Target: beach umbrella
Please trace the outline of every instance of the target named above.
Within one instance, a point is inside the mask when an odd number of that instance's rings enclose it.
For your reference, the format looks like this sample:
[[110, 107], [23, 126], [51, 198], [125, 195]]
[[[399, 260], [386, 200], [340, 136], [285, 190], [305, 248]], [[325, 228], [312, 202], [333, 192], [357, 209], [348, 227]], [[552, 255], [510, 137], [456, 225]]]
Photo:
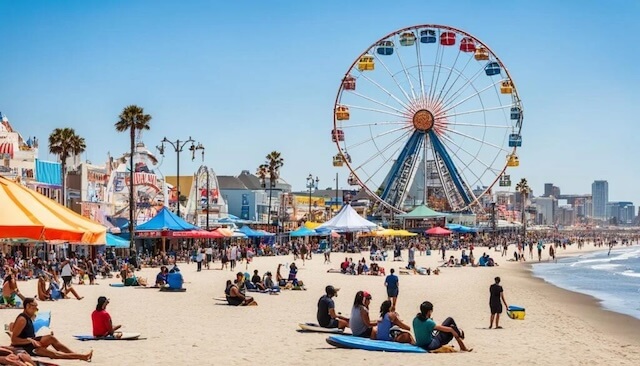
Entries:
[[429, 235], [443, 235], [441, 236], [448, 235], [449, 235], [453, 232], [451, 231], [441, 227], [434, 227], [425, 231], [426, 234]]
[[0, 238], [21, 238], [48, 241], [58, 240], [81, 244], [100, 245], [106, 243], [106, 227], [78, 214], [58, 203], [37, 192], [4, 177], [0, 176]]

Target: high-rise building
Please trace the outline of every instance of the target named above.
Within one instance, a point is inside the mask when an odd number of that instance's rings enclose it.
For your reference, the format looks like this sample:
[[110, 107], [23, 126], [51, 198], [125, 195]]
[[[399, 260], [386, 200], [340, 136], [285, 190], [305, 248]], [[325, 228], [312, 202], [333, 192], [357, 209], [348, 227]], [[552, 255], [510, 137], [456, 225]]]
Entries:
[[548, 197], [552, 195], [553, 195], [553, 183], [545, 183], [544, 186], [544, 193], [543, 197]]
[[597, 180], [592, 183], [593, 216], [593, 218], [597, 219], [606, 220], [607, 216], [606, 212], [608, 200], [608, 182], [605, 180]]

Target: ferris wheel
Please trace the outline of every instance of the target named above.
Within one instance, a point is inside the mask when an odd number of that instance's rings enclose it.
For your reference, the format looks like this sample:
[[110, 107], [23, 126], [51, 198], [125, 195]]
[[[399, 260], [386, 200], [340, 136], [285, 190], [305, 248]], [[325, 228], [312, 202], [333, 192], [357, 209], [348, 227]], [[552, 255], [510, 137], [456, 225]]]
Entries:
[[345, 166], [350, 170], [348, 184], [362, 187], [374, 200], [375, 212], [405, 212], [409, 207], [424, 203], [433, 208], [448, 211], [482, 211], [482, 197], [496, 185], [511, 186], [510, 176], [506, 172], [508, 167], [516, 167], [520, 164], [515, 150], [522, 145], [523, 107], [513, 80], [504, 64], [486, 44], [462, 30], [443, 25], [419, 25], [398, 30], [383, 37], [371, 45], [355, 59], [343, 77], [336, 97], [331, 137], [339, 152], [333, 157], [333, 166]]

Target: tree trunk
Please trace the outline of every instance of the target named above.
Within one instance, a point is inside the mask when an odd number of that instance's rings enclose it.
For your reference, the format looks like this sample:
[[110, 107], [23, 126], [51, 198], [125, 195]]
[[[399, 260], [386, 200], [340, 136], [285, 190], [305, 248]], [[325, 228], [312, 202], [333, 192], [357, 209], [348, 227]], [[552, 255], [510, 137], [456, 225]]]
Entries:
[[134, 220], [135, 206], [136, 208], [134, 197], [134, 164], [133, 160], [135, 147], [135, 128], [131, 125], [130, 136], [130, 156], [129, 165], [130, 169], [129, 196], [129, 224], [130, 246], [130, 250], [135, 248], [134, 229]]
[[272, 198], [272, 194], [273, 186], [270, 179], [269, 187], [270, 186], [269, 192], [269, 196], [268, 215], [268, 225], [271, 225], [271, 212]]
[[523, 194], [522, 196], [523, 200], [522, 205], [522, 216], [523, 234], [523, 240], [526, 241], [526, 215], [525, 213], [527, 194]]
[[66, 159], [65, 159], [61, 161], [61, 173], [62, 175], [61, 180], [61, 184], [62, 202], [63, 206], [67, 207], [67, 203], [66, 186], [67, 186], [66, 181], [67, 172], [66, 171]]

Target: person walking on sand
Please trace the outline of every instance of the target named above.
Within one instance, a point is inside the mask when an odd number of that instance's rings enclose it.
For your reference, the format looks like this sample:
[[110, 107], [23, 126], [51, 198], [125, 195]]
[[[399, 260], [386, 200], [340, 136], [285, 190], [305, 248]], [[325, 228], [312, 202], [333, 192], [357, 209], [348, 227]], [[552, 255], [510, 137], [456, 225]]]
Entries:
[[391, 267], [390, 273], [385, 279], [385, 284], [387, 291], [388, 298], [392, 304], [391, 309], [392, 313], [396, 308], [397, 299], [399, 292], [399, 277], [394, 274], [395, 270]]
[[489, 303], [491, 312], [490, 323], [489, 329], [492, 329], [495, 320], [495, 329], [501, 329], [503, 328], [499, 325], [500, 315], [503, 311], [502, 302], [508, 310], [508, 306], [504, 296], [503, 288], [500, 284], [500, 277], [495, 277], [494, 282], [490, 287], [490, 299]]

